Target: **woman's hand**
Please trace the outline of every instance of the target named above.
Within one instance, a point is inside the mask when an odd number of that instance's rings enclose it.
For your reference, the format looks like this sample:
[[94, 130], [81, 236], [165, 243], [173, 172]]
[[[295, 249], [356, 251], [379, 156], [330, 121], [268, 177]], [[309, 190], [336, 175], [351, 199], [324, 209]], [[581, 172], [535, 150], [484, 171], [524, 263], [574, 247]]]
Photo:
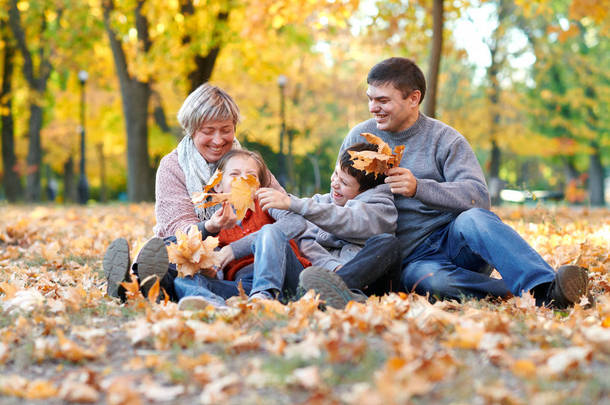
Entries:
[[408, 168], [395, 167], [388, 170], [385, 182], [390, 186], [392, 194], [399, 194], [410, 198], [415, 195], [417, 188], [417, 179]]
[[204, 225], [206, 230], [214, 235], [223, 229], [229, 229], [235, 226], [237, 222], [237, 217], [229, 202], [223, 202], [221, 209], [217, 210], [211, 217]]
[[266, 211], [272, 208], [287, 210], [290, 208], [290, 197], [286, 194], [282, 192], [272, 188], [260, 188], [256, 193], [256, 197], [258, 198], [261, 208]]
[[229, 263], [235, 259], [235, 257], [232, 249], [230, 245], [225, 245], [227, 246], [222, 247], [220, 251], [219, 252], [219, 267], [220, 269], [224, 269], [228, 263]]

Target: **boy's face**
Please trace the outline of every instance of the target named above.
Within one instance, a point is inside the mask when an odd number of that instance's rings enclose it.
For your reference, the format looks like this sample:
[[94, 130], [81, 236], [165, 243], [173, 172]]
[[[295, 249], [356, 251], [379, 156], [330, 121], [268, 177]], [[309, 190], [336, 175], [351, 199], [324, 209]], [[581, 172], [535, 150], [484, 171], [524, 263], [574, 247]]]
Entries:
[[331, 177], [331, 196], [335, 204], [339, 206], [344, 206], [349, 200], [355, 198], [359, 193], [360, 185], [356, 179], [345, 171], [341, 170], [340, 166], [337, 165]]

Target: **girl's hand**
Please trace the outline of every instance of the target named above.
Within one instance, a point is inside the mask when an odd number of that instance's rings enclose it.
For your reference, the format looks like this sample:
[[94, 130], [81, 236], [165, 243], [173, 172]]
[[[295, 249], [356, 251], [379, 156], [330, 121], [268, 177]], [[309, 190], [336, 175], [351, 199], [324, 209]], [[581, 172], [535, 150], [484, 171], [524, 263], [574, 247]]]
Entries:
[[282, 192], [272, 188], [260, 188], [256, 193], [256, 197], [258, 198], [261, 208], [266, 211], [273, 208], [284, 210], [288, 210], [290, 207], [290, 197], [286, 194]]
[[209, 220], [205, 222], [204, 226], [207, 231], [213, 234], [219, 233], [218, 232], [223, 229], [229, 229], [235, 226], [237, 222], [237, 217], [229, 202], [223, 202], [221, 209], [215, 212]]
[[228, 263], [229, 263], [235, 259], [235, 257], [232, 249], [229, 244], [225, 246], [220, 249], [219, 253], [219, 257], [220, 261], [219, 267], [220, 269], [224, 269]]

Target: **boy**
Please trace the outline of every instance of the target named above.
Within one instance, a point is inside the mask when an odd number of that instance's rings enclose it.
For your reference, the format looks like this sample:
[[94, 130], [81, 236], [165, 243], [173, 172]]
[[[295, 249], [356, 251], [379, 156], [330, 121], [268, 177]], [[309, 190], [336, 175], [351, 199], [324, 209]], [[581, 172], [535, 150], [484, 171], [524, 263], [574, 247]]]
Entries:
[[365, 295], [352, 293], [349, 289], [366, 289], [369, 294], [377, 292], [375, 282], [384, 283], [399, 274], [401, 259], [398, 241], [394, 234], [396, 228], [397, 214], [392, 193], [384, 183], [385, 175], [368, 174], [355, 168], [349, 151], [377, 151], [377, 145], [358, 143], [344, 151], [331, 178], [331, 192], [323, 195], [317, 194], [310, 198], [299, 198], [268, 188], [260, 189], [257, 194], [262, 208], [266, 210], [272, 208], [288, 210], [301, 215], [308, 220], [307, 229], [299, 238], [300, 250], [313, 266], [304, 270], [300, 276], [300, 284], [305, 290], [314, 289], [329, 306], [342, 309], [350, 300], [364, 301]]

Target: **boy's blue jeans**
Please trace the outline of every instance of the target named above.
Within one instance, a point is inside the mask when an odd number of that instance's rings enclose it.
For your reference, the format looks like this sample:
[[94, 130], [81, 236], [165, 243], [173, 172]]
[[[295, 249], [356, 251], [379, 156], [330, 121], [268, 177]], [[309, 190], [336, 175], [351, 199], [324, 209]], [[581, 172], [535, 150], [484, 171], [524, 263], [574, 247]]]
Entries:
[[[487, 210], [475, 208], [461, 213], [451, 222], [435, 231], [408, 256], [403, 261], [403, 268], [401, 279], [403, 286], [408, 292], [414, 291], [423, 295], [427, 293], [438, 298], [460, 300], [463, 296], [482, 298], [489, 296], [495, 297], [518, 296], [541, 284], [553, 281], [556, 273], [550, 266], [520, 235], [509, 226], [503, 223], [497, 215]], [[493, 266], [501, 274], [502, 280], [489, 277]]]
[[[298, 279], [303, 267], [292, 249], [286, 236], [274, 223], [262, 227], [258, 232], [251, 246], [251, 250], [254, 256], [253, 272], [241, 278], [244, 291], [248, 294], [274, 289], [283, 294], [295, 295], [298, 284]], [[221, 304], [228, 298], [239, 294], [238, 289], [238, 281], [232, 281], [207, 278], [199, 273], [192, 277], [176, 278], [173, 282], [178, 299], [187, 296], [198, 295]]]

